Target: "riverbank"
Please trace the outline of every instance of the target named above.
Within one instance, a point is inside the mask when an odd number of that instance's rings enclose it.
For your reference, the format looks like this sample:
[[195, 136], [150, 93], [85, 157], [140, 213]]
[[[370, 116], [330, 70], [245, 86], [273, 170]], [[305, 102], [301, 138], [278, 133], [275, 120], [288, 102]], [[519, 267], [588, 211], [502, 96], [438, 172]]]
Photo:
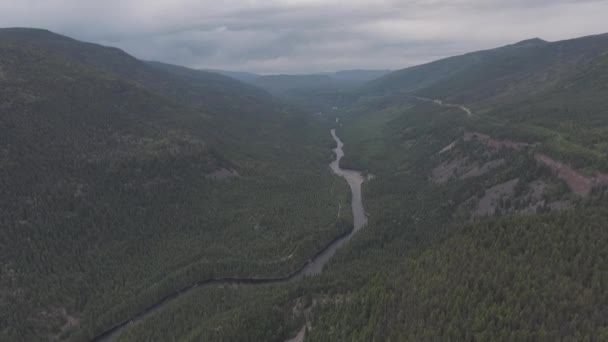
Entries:
[[173, 292], [145, 309], [130, 319], [117, 324], [111, 328], [96, 336], [92, 341], [114, 341], [129, 325], [145, 319], [161, 310], [165, 306], [182, 296], [195, 290], [207, 287], [213, 287], [234, 286], [238, 287], [277, 284], [298, 281], [308, 277], [320, 274], [324, 267], [335, 254], [337, 250], [349, 241], [355, 233], [367, 224], [367, 218], [363, 205], [361, 188], [365, 178], [359, 171], [342, 169], [339, 163], [344, 156], [343, 145], [334, 128], [329, 132], [337, 145], [333, 150], [336, 157], [330, 164], [330, 169], [337, 175], [344, 178], [348, 183], [351, 190], [351, 203], [353, 218], [353, 228], [350, 232], [336, 238], [303, 265], [300, 269], [285, 277], [265, 278], [233, 278], [205, 279]]

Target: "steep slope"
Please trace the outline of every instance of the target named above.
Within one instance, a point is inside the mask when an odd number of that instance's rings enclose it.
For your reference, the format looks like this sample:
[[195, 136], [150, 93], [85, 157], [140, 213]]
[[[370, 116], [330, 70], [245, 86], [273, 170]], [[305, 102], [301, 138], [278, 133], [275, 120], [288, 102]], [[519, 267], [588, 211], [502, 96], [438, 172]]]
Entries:
[[[605, 308], [608, 303], [604, 243], [606, 236], [606, 187], [599, 186], [583, 196], [559, 176], [591, 177], [604, 163], [606, 128], [608, 124], [605, 77], [608, 36], [602, 35], [554, 43], [532, 40], [493, 50], [478, 52], [400, 71], [368, 85], [368, 98], [383, 97], [369, 102], [360, 101], [357, 116], [344, 115], [342, 134], [347, 145], [348, 166], [368, 169], [377, 176], [369, 184], [366, 197], [371, 219], [357, 251], [349, 251], [341, 265], [343, 274], [371, 272], [363, 290], [346, 285], [330, 299], [318, 300], [309, 336], [314, 342], [330, 339], [354, 341], [416, 340], [602, 340], [607, 337]], [[537, 161], [538, 153], [548, 153], [558, 161], [559, 172]], [[470, 116], [455, 104], [470, 107], [475, 115]], [[421, 101], [419, 97], [443, 101]], [[377, 265], [395, 265], [380, 269]]]
[[[343, 262], [344, 274], [366, 270], [373, 274], [363, 290], [347, 286], [332, 298], [318, 305], [310, 336], [313, 341], [332, 339], [359, 341], [408, 340], [602, 340], [607, 337], [605, 252], [601, 247], [607, 236], [604, 227], [608, 214], [605, 209], [606, 131], [608, 120], [606, 89], [608, 34], [550, 43], [535, 39], [492, 50], [471, 53], [400, 71], [368, 84], [360, 94], [356, 115], [344, 115], [341, 119], [349, 166], [368, 169], [376, 176], [366, 192], [371, 223], [358, 251], [348, 253], [355, 260]], [[372, 272], [380, 264], [400, 265]], [[586, 183], [583, 192], [576, 182]]]
[[475, 52], [395, 72], [368, 84], [359, 91], [358, 99], [352, 107], [355, 111], [369, 116], [378, 111], [402, 108], [407, 105], [430, 106], [441, 104], [445, 107], [466, 109], [470, 117], [474, 113], [475, 119], [463, 126], [500, 138], [516, 140], [537, 145], [537, 149], [577, 168], [588, 168], [592, 171], [608, 171], [608, 160], [602, 156], [604, 149], [601, 139], [603, 132], [602, 127], [607, 121], [605, 108], [608, 104], [604, 95], [606, 72], [606, 54], [608, 50], [608, 34], [599, 35], [549, 43], [538, 39], [533, 39], [491, 50]]
[[[216, 276], [279, 276], [298, 268], [329, 241], [349, 229], [348, 220], [338, 209], [348, 202], [347, 187], [327, 170], [331, 140], [326, 129], [308, 116], [286, 111], [264, 92], [225, 77], [172, 66], [150, 66], [118, 50], [79, 42], [41, 30], [0, 30], [0, 258], [0, 341], [86, 340], [186, 284]], [[186, 95], [172, 92], [183, 89]]]
[[402, 258], [393, 272], [378, 276], [364, 287], [345, 294], [350, 299], [341, 305], [321, 304], [307, 340], [316, 341], [336, 340], [361, 341], [411, 340], [470, 340], [493, 341], [528, 340], [593, 340], [602, 341], [608, 338], [607, 319], [608, 292], [606, 288], [605, 264], [608, 257], [604, 246], [608, 241], [608, 235], [605, 228], [608, 216], [603, 207], [581, 212], [539, 217], [511, 218], [473, 224], [457, 230], [451, 237], [416, 256]]
[[223, 75], [240, 81], [243, 82], [249, 83], [255, 80], [257, 78], [261, 76], [253, 73], [245, 72], [232, 71], [213, 69], [203, 69], [203, 71], [218, 73]]
[[483, 100], [507, 93], [510, 96], [539, 92], [553, 86], [565, 77], [578, 72], [577, 67], [588, 62], [604, 53], [608, 44], [608, 34], [551, 43], [538, 39], [529, 40], [495, 49], [471, 53], [397, 71], [371, 82], [361, 92], [377, 95], [400, 94], [415, 92], [420, 95], [465, 103]]
[[250, 114], [257, 114], [265, 110], [269, 116], [276, 112], [277, 107], [271, 96], [251, 86], [213, 72], [196, 71], [160, 63], [145, 63], [116, 48], [103, 46], [97, 44], [82, 42], [44, 30], [16, 29], [0, 29], [0, 35], [7, 39], [26, 44], [34, 44], [39, 48], [54, 54], [98, 69], [134, 83], [158, 94], [168, 97], [181, 104], [197, 107], [212, 115], [232, 115], [240, 118]]

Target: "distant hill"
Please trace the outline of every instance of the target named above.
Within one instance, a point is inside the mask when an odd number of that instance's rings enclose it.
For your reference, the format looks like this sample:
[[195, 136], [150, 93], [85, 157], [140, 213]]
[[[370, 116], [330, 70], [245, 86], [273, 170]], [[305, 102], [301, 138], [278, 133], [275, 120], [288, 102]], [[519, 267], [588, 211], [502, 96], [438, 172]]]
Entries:
[[231, 71], [220, 70], [210, 69], [204, 69], [203, 71], [213, 72], [221, 74], [225, 76], [233, 78], [243, 82], [247, 82], [249, 83], [253, 81], [257, 78], [261, 76], [260, 75], [252, 73], [245, 72]]
[[345, 70], [331, 73], [327, 73], [331, 78], [338, 80], [350, 81], [365, 82], [373, 80], [383, 76], [391, 72], [391, 70]]
[[254, 79], [251, 83], [276, 95], [282, 95], [297, 90], [302, 90], [318, 88], [342, 88], [353, 87], [378, 78], [391, 72], [387, 70], [348, 70], [328, 73], [296, 75], [270, 75], [260, 76]]
[[[288, 78], [292, 78], [296, 82], [304, 82], [298, 78], [308, 79], [309, 82], [313, 80], [315, 76], [327, 76], [332, 79], [338, 81], [367, 82], [385, 75], [391, 72], [391, 70], [366, 70], [362, 69], [346, 70], [334, 72], [327, 72], [307, 74], [289, 75], [284, 74], [278, 75], [263, 75], [245, 72], [207, 69], [204, 71], [215, 72], [247, 83], [255, 83], [256, 79], [271, 77], [280, 77], [282, 82]], [[317, 81], [325, 82], [325, 78], [319, 77]], [[271, 82], [267, 80], [261, 83], [264, 84]]]
[[238, 79], [265, 90], [277, 97], [312, 112], [326, 112], [343, 105], [345, 96], [366, 82], [387, 74], [389, 70], [347, 70], [343, 71], [311, 74], [290, 75], [286, 74], [276, 75], [258, 75], [226, 71], [215, 71], [224, 75]]
[[342, 83], [334, 79], [328, 75], [316, 75], [312, 74], [310, 75], [275, 75], [261, 76], [255, 79], [252, 83], [258, 87], [266, 90], [276, 95], [281, 96], [296, 90], [303, 89], [340, 87], [338, 86], [343, 85], [347, 83]]
[[[314, 111], [322, 110], [326, 110], [340, 104], [341, 94], [349, 91], [367, 82], [378, 78], [390, 73], [390, 70], [347, 70], [335, 72], [331, 72], [308, 74], [299, 74], [259, 75], [250, 73], [216, 70], [209, 70], [248, 83], [265, 90], [278, 97]], [[319, 97], [324, 97], [327, 104], [319, 106], [311, 103], [319, 103], [313, 99]]]
[[[240, 116], [257, 111], [262, 106], [272, 106], [272, 98], [257, 89], [220, 74], [175, 67], [171, 70], [160, 68], [163, 64], [143, 62], [116, 48], [83, 42], [42, 30], [18, 29], [4, 29], [3, 34], [26, 44], [33, 44], [54, 54], [98, 69], [138, 84], [159, 94], [170, 98], [184, 105], [195, 106], [211, 114], [218, 111], [223, 115], [230, 113]], [[239, 98], [238, 103], [231, 99]], [[175, 73], [176, 69], [183, 71]], [[188, 75], [188, 71], [194, 75]]]
[[[458, 104], [471, 108], [473, 112], [482, 113], [480, 120], [494, 122], [484, 128], [489, 132], [506, 136], [516, 135], [529, 141], [540, 143], [544, 151], [580, 167], [592, 167], [608, 170], [608, 158], [603, 157], [603, 147], [592, 141], [599, 141], [603, 137], [594, 127], [608, 123], [607, 112], [608, 101], [604, 95], [608, 70], [606, 59], [608, 52], [608, 33], [556, 42], [547, 42], [537, 38], [494, 49], [475, 52], [397, 71], [370, 82], [358, 90], [356, 97], [364, 112], [374, 108], [398, 106], [416, 97], [441, 100], [447, 103]], [[558, 124], [565, 119], [569, 124]]]
[[514, 44], [512, 45], [515, 46], [525, 46], [532, 45], [545, 44], [549, 42], [539, 38], [533, 38], [531, 39], [527, 39]]
[[470, 53], [396, 71], [370, 82], [361, 92], [366, 94], [413, 93], [463, 101], [477, 101], [503, 95], [513, 96], [517, 93], [525, 96], [542, 91], [557, 84], [570, 75], [578, 72], [578, 67], [605, 53], [608, 40], [608, 34], [550, 43], [537, 38], [494, 49]]

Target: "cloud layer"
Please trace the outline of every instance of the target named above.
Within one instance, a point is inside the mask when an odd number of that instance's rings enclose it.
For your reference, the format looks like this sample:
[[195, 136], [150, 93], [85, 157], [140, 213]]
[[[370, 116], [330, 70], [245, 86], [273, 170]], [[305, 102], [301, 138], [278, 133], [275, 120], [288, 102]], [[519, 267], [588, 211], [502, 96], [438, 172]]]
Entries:
[[0, 0], [0, 25], [45, 28], [80, 39], [119, 47], [143, 59], [156, 60], [199, 68], [214, 68], [269, 73], [299, 73], [358, 68], [379, 69], [386, 68], [397, 69], [460, 53], [502, 45], [537, 36], [549, 40], [565, 39], [591, 34], [608, 32], [608, 1], [600, 0], [294, 0], [213, 0], [103, 0]]

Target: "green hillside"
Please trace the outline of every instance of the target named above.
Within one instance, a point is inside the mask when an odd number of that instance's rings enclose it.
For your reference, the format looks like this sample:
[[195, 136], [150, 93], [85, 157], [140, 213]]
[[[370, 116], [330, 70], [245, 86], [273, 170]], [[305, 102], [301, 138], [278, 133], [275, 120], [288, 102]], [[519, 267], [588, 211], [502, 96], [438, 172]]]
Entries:
[[[307, 341], [389, 341], [468, 340], [491, 341], [538, 340], [602, 341], [607, 338], [608, 276], [604, 246], [607, 238], [606, 185], [590, 178], [603, 167], [604, 132], [608, 117], [605, 111], [606, 35], [552, 43], [535, 39], [493, 50], [477, 52], [395, 72], [370, 83], [350, 98], [350, 104], [336, 112], [342, 125], [338, 130], [345, 143], [344, 167], [368, 171], [375, 177], [364, 185], [365, 207], [369, 214], [369, 224], [344, 248], [339, 251], [322, 276], [297, 284], [249, 289], [206, 289], [178, 300], [157, 315], [130, 327], [119, 340], [124, 341], [180, 339], [185, 340], [243, 341], [250, 340], [284, 341], [305, 327]], [[538, 161], [538, 154], [546, 154], [563, 164], [559, 172]], [[591, 191], [577, 192], [588, 180]], [[441, 104], [419, 98], [442, 100]], [[471, 109], [471, 116], [460, 106]]]
[[268, 93], [219, 75], [170, 66], [144, 63], [116, 49], [80, 42], [42, 30], [0, 29], [0, 221], [3, 227], [0, 231], [0, 340], [13, 341], [62, 340], [86, 340], [186, 284], [211, 277], [230, 276], [280, 276], [292, 272], [335, 237], [349, 229], [348, 218], [335, 215], [348, 202], [347, 185], [328, 171], [331, 141], [326, 127], [308, 116], [278, 104]]
[[[605, 186], [601, 171], [606, 171], [605, 146], [607, 118], [606, 86], [608, 35], [601, 35], [551, 43], [536, 39], [492, 50], [471, 53], [392, 73], [365, 86], [350, 111], [355, 115], [343, 114], [343, 135], [347, 148], [346, 166], [368, 169], [377, 176], [366, 191], [371, 219], [369, 230], [360, 238], [368, 249], [345, 263], [344, 269], [371, 269], [370, 255], [379, 258], [373, 265], [391, 265], [373, 273], [362, 289], [346, 286], [335, 297], [351, 299], [319, 306], [309, 336], [311, 341], [459, 340], [503, 341], [516, 340], [605, 340], [608, 324], [604, 313], [608, 303], [606, 256], [602, 248], [606, 237]], [[540, 155], [548, 155], [558, 167], [539, 161]]]
[[464, 55], [440, 60], [434, 62], [397, 71], [371, 82], [361, 91], [362, 95], [402, 94], [412, 92], [422, 95], [467, 103], [498, 97], [502, 95], [529, 95], [530, 91], [538, 92], [553, 87], [566, 77], [578, 74], [578, 67], [602, 55], [608, 41], [608, 35], [599, 35], [557, 42], [546, 42], [539, 39], [526, 41], [494, 49], [469, 53]]
[[475, 52], [393, 72], [358, 88], [309, 87], [288, 78], [280, 80], [282, 89], [291, 87], [310, 114], [280, 103], [265, 91], [219, 75], [155, 62], [142, 62], [116, 49], [79, 42], [41, 30], [9, 29], [0, 32], [0, 241], [0, 341], [88, 340], [173, 291], [197, 280], [215, 277], [276, 277], [290, 273], [351, 225], [348, 186], [328, 171], [332, 142], [327, 132], [334, 124], [346, 147], [342, 167], [360, 170], [370, 176], [363, 186], [364, 205], [369, 217], [368, 225], [337, 251], [321, 275], [290, 283], [200, 288], [179, 297], [145, 319], [127, 325], [118, 341], [285, 341], [304, 330], [307, 341], [603, 341], [608, 339], [608, 229], [608, 143], [608, 34], [556, 42], [533, 39], [490, 50]]
[[539, 149], [576, 167], [603, 171], [608, 170], [608, 164], [602, 155], [605, 151], [600, 139], [604, 131], [599, 127], [605, 123], [605, 107], [606, 53], [608, 49], [608, 35], [604, 34], [551, 43], [535, 39], [490, 50], [475, 52], [397, 71], [369, 83], [359, 91], [351, 111], [371, 118], [375, 113], [385, 111], [398, 111], [407, 106], [429, 106], [421, 98], [441, 100], [445, 103], [465, 106], [475, 113], [476, 118], [463, 126], [498, 137], [508, 138], [539, 145]]

